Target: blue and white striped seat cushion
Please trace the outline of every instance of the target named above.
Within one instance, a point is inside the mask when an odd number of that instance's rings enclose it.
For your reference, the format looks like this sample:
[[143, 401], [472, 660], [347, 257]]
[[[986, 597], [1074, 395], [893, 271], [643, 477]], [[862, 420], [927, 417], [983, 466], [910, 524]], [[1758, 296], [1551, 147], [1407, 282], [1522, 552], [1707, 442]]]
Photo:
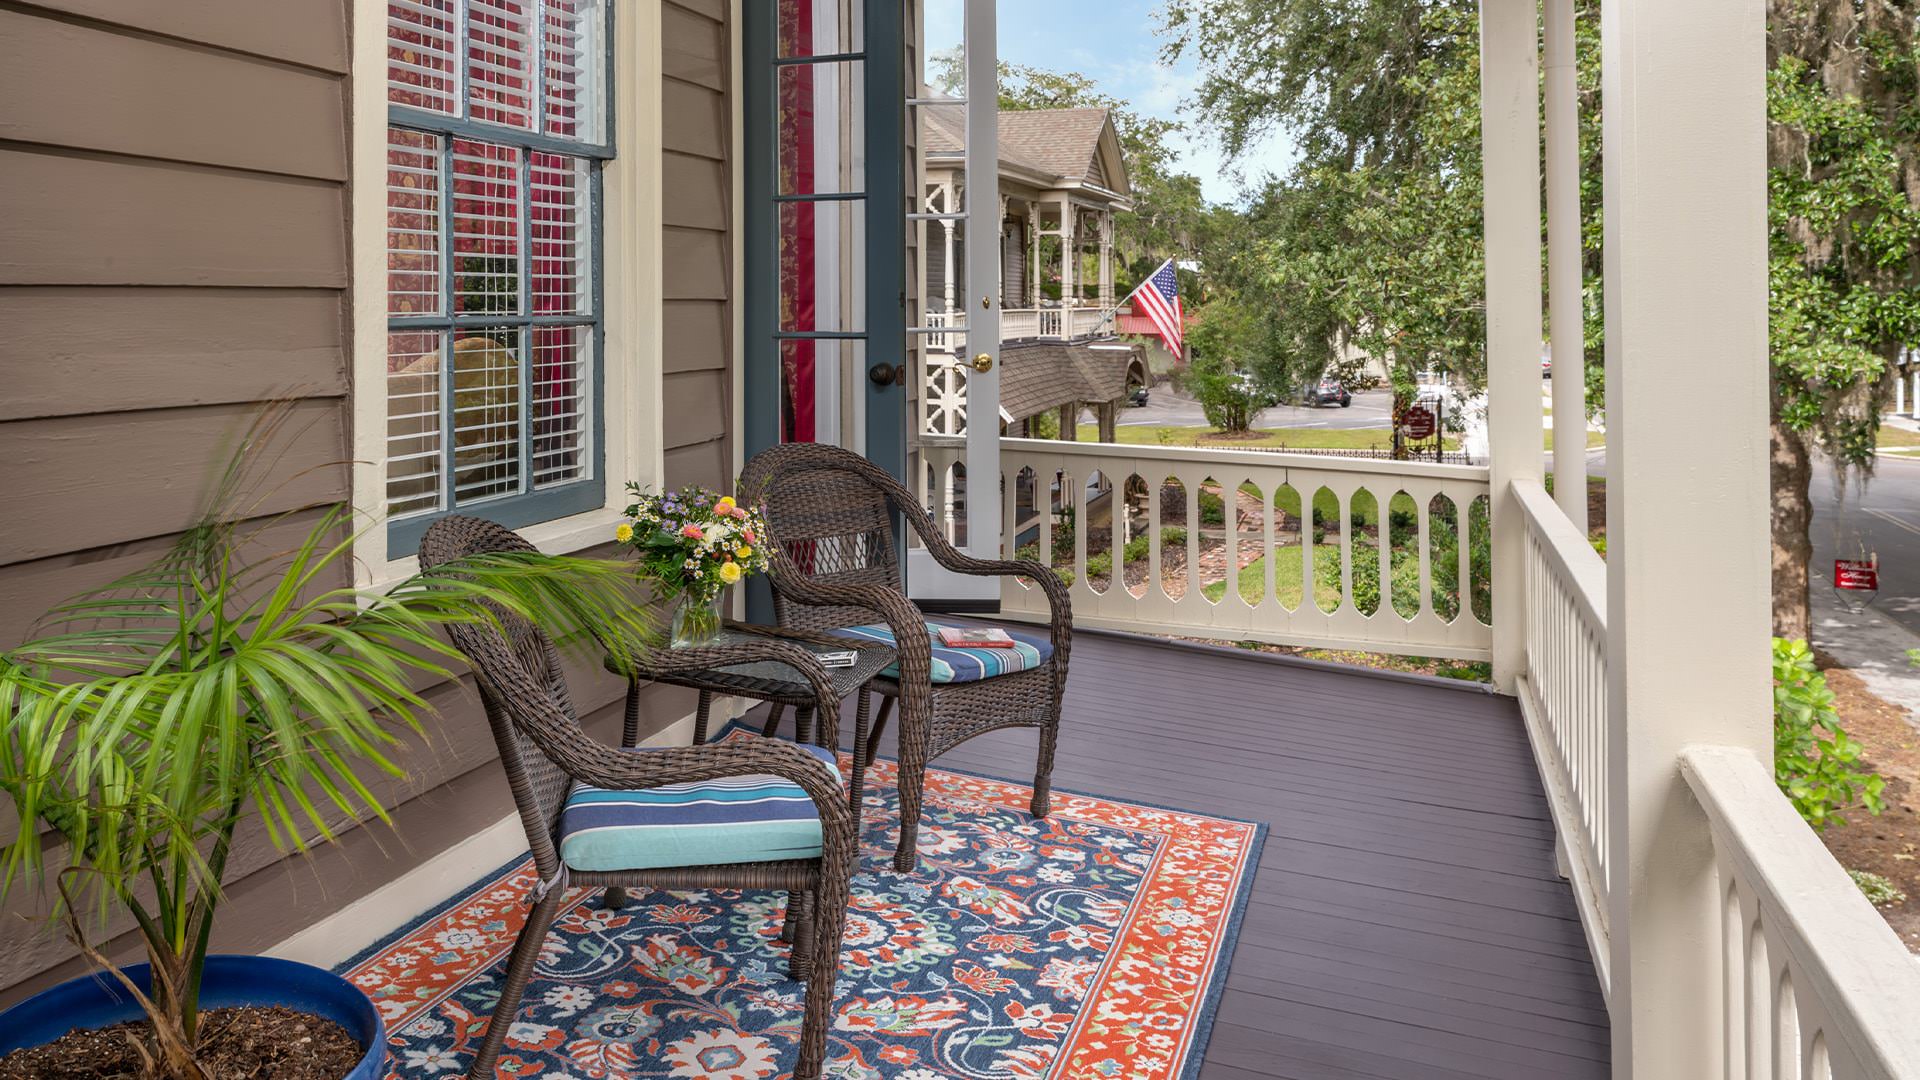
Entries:
[[[577, 784], [563, 810], [558, 830], [560, 857], [572, 870], [613, 871], [817, 858], [822, 852], [822, 833], [816, 806], [800, 786], [784, 778], [761, 774], [669, 785], [642, 791], [615, 791]], [[805, 744], [801, 746], [838, 777], [833, 752]]]
[[[1050, 636], [1002, 626], [1014, 641], [1012, 648], [951, 648], [942, 644], [939, 634], [942, 629], [950, 624], [927, 621], [926, 626], [932, 648], [931, 682], [937, 684], [972, 682], [1040, 667], [1048, 662], [1054, 653]], [[834, 634], [893, 644], [895, 640], [892, 629], [883, 623], [837, 629]], [[888, 666], [881, 674], [886, 677], [898, 679], [898, 664]]]

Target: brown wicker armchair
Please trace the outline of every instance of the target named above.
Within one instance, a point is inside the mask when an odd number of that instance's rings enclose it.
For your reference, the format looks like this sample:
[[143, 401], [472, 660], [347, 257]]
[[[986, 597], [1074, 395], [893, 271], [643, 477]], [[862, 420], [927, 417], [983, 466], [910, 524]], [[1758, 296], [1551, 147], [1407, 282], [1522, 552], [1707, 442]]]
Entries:
[[[808, 983], [796, 1079], [813, 1080], [820, 1075], [832, 1005], [842, 932], [857, 839], [836, 769], [825, 764], [822, 755], [794, 744], [759, 738], [680, 748], [638, 749], [610, 747], [590, 737], [578, 723], [553, 642], [525, 621], [507, 615], [495, 623], [453, 624], [448, 631], [473, 668], [541, 882], [531, 899], [534, 906], [510, 956], [497, 1008], [468, 1076], [488, 1077], [568, 887], [604, 887], [610, 907], [624, 904], [626, 888], [783, 890], [790, 895], [783, 939], [794, 941], [789, 970]], [[751, 776], [798, 787], [810, 801], [820, 827], [819, 852], [809, 857], [699, 865], [666, 865], [643, 859], [646, 869], [573, 866], [564, 854], [563, 818], [579, 792], [611, 794]], [[421, 540], [420, 565], [434, 568], [475, 554], [534, 550], [522, 537], [489, 522], [458, 515], [437, 521]], [[779, 659], [803, 670], [830, 696], [831, 685], [812, 658], [798, 647], [772, 642], [737, 648], [722, 662]], [[689, 655], [686, 663], [712, 663], [717, 657]], [[629, 742], [637, 720], [629, 699]]]
[[[884, 470], [849, 450], [821, 444], [787, 443], [762, 451], [747, 464], [739, 487], [744, 497], [763, 507], [774, 542], [770, 576], [779, 624], [806, 630], [845, 632], [869, 624], [895, 641], [898, 677], [874, 680], [883, 705], [872, 732], [861, 732], [869, 761], [892, 706], [898, 701], [900, 758], [899, 783], [901, 830], [893, 866], [907, 872], [917, 865], [916, 842], [926, 767], [937, 756], [979, 734], [1006, 727], [1036, 727], [1040, 734], [1031, 810], [1039, 818], [1050, 811], [1050, 787], [1071, 636], [1071, 612], [1067, 589], [1051, 571], [1034, 561], [977, 559], [954, 548], [909, 490]], [[1044, 590], [1052, 610], [1036, 666], [967, 680], [942, 681], [926, 619], [904, 595], [892, 524], [892, 513], [897, 511], [938, 563], [958, 573], [1026, 577]]]

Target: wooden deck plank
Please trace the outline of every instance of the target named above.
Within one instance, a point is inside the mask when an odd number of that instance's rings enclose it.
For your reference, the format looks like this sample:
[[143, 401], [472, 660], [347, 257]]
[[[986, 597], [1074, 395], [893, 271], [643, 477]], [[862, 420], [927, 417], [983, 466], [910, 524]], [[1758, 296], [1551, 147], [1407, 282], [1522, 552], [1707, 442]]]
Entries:
[[[1264, 822], [1270, 829], [1200, 1080], [1381, 1080], [1607, 1076], [1610, 1027], [1571, 895], [1553, 869], [1551, 820], [1515, 702], [1499, 696], [1272, 661], [1261, 655], [1076, 633], [1055, 777], [1056, 788]], [[939, 766], [1022, 780], [1031, 776], [1035, 733], [1008, 730], [980, 737], [941, 758]]]

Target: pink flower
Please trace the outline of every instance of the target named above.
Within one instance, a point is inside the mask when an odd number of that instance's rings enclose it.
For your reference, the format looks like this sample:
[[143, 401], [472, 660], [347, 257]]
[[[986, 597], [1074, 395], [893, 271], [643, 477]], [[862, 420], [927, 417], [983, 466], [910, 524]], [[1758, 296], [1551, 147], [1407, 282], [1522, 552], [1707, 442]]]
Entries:
[[700, 526], [696, 524], [688, 523], [682, 530], [682, 536], [687, 538], [698, 539], [704, 539], [704, 533]]
[[742, 537], [749, 546], [758, 542], [757, 537], [752, 529], [743, 530]]

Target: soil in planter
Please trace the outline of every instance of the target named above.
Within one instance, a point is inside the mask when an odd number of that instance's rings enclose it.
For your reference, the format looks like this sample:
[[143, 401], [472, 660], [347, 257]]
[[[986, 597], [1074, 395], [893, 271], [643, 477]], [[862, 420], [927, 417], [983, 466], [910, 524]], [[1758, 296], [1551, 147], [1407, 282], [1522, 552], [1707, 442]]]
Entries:
[[[366, 1051], [346, 1030], [332, 1021], [283, 1007], [243, 1007], [210, 1009], [202, 1015], [200, 1061], [210, 1076], [225, 1080], [340, 1080], [357, 1065]], [[51, 1043], [0, 1057], [0, 1080], [141, 1080], [148, 1075], [134, 1040], [147, 1047], [151, 1029], [144, 1019], [91, 1030], [75, 1029]]]

